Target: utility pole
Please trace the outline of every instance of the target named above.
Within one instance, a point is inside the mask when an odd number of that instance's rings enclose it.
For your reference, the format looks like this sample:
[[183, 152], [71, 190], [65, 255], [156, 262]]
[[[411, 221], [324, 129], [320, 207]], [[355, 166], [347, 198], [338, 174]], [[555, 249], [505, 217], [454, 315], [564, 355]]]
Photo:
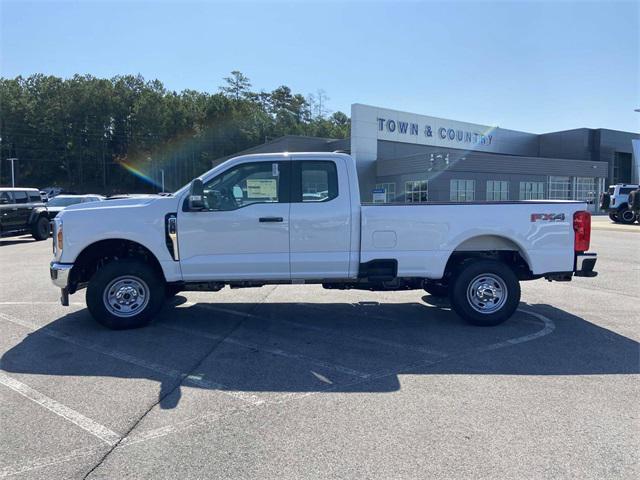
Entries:
[[165, 189], [165, 174], [164, 169], [161, 169], [161, 184], [162, 188], [161, 192], [164, 193]]
[[14, 162], [18, 160], [18, 158], [9, 158], [6, 160], [11, 162], [11, 170], [12, 184], [12, 188], [15, 188], [15, 177], [14, 166]]

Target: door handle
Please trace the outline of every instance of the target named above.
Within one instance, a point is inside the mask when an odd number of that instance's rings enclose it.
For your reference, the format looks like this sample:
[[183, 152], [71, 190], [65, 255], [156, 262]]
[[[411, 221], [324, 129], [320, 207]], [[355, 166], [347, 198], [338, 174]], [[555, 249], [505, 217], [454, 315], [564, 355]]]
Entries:
[[283, 218], [281, 217], [260, 217], [259, 220], [260, 223], [274, 222], [283, 222]]

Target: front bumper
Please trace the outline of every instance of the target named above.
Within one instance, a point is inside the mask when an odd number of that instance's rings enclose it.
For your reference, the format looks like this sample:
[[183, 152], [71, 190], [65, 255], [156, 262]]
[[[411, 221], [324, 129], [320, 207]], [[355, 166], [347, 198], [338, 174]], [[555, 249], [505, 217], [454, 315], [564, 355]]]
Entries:
[[74, 264], [65, 264], [54, 262], [50, 263], [50, 274], [52, 283], [56, 286], [63, 289], [68, 287], [69, 274]]
[[575, 257], [574, 275], [578, 277], [594, 277], [598, 275], [594, 270], [597, 259], [597, 253], [578, 253]]
[[73, 268], [73, 264], [65, 264], [54, 262], [50, 263], [50, 276], [53, 284], [61, 289], [61, 297], [60, 299], [62, 306], [69, 306], [69, 277], [71, 269]]

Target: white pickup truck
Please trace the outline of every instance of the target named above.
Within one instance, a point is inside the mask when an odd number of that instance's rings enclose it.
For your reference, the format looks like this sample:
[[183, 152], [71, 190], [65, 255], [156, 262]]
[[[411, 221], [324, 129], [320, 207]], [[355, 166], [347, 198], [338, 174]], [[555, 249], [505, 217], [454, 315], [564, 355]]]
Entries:
[[435, 295], [448, 295], [455, 312], [475, 325], [496, 325], [511, 317], [521, 299], [519, 281], [539, 278], [568, 282], [574, 276], [595, 277], [596, 253], [589, 253], [591, 218], [583, 202], [551, 201], [361, 205], [355, 162], [349, 155], [335, 153], [286, 153], [239, 156], [219, 165], [172, 195], [112, 200], [70, 206], [54, 219], [54, 258], [50, 266], [52, 282], [62, 289], [61, 302], [68, 306], [69, 295], [85, 287], [88, 310], [98, 322], [114, 330], [140, 327], [151, 321], [168, 297], [184, 290], [217, 291], [225, 287], [258, 287], [268, 284], [321, 284], [328, 289], [394, 290], [423, 289]]

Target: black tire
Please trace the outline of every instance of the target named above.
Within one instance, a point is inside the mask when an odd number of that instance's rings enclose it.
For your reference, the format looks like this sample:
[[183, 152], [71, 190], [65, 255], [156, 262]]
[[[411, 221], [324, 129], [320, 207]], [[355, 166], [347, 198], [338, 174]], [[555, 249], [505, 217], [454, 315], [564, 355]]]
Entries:
[[32, 234], [33, 238], [37, 241], [41, 241], [49, 238], [50, 232], [50, 222], [47, 217], [41, 216], [32, 224]]
[[633, 224], [635, 221], [636, 216], [632, 209], [626, 208], [627, 209], [619, 210], [618, 215], [618, 222], [624, 224]]
[[[458, 272], [451, 284], [450, 295], [451, 306], [458, 315], [471, 324], [479, 326], [494, 326], [502, 323], [512, 316], [519, 304], [521, 293], [519, 281], [512, 269], [504, 263], [493, 260], [477, 260], [464, 265]], [[486, 297], [479, 297], [480, 288], [486, 292]], [[478, 306], [484, 303], [485, 307]], [[473, 288], [474, 284], [478, 288]], [[502, 296], [498, 295], [502, 291]]]
[[[140, 328], [150, 323], [161, 308], [165, 300], [165, 284], [163, 276], [143, 261], [135, 259], [121, 259], [109, 263], [97, 271], [91, 279], [86, 292], [86, 303], [91, 314], [97, 322], [110, 329], [117, 330]], [[129, 304], [119, 304], [118, 300], [113, 298], [116, 293], [120, 293], [120, 300]], [[121, 309], [119, 313], [117, 307]]]
[[618, 218], [618, 214], [615, 212], [611, 212], [610, 214], [609, 212], [609, 217], [612, 221], [617, 223], [619, 222]]
[[435, 297], [447, 297], [449, 294], [449, 286], [440, 283], [432, 282], [424, 282], [423, 288], [426, 292]]

